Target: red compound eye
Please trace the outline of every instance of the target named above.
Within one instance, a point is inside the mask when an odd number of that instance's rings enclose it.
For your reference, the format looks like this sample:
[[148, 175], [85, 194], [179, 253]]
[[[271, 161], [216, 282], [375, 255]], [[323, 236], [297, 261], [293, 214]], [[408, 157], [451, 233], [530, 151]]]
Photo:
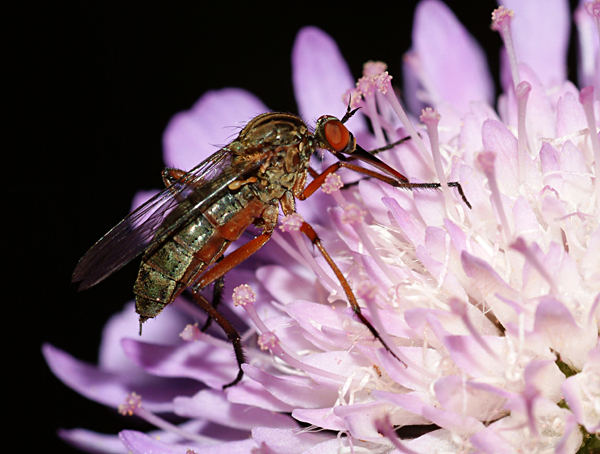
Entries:
[[329, 120], [324, 126], [324, 134], [325, 138], [329, 144], [335, 151], [339, 152], [344, 150], [347, 146], [350, 140], [350, 134], [347, 128], [343, 125], [341, 121], [337, 120]]

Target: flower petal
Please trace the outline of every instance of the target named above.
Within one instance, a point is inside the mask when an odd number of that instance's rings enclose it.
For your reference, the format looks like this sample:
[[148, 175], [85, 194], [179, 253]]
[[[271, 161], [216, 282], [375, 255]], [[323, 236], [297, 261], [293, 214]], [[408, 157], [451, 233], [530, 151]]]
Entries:
[[587, 126], [584, 112], [581, 104], [573, 93], [568, 92], [561, 96], [556, 106], [556, 131], [558, 137], [573, 135], [586, 128]]
[[478, 449], [480, 453], [499, 454], [512, 454], [515, 452], [512, 445], [502, 438], [501, 432], [492, 430], [488, 426], [482, 430], [474, 434], [469, 438], [474, 447]]
[[[135, 310], [135, 303], [131, 302], [126, 304], [122, 311], [115, 314], [111, 317], [103, 329], [99, 357], [99, 367], [105, 370], [124, 373], [132, 377], [132, 374], [145, 375], [124, 353], [120, 343], [121, 339], [127, 336], [136, 335], [139, 328], [139, 317]], [[186, 323], [185, 317], [171, 305], [162, 312], [160, 317], [148, 321], [144, 326], [143, 334], [144, 340], [164, 344], [172, 344], [180, 342], [179, 334]]]
[[[310, 124], [314, 124], [321, 115], [329, 114], [340, 117], [344, 114], [346, 107], [343, 97], [346, 91], [354, 87], [354, 79], [345, 61], [333, 39], [320, 29], [310, 26], [301, 29], [296, 37], [292, 53], [292, 65], [294, 90], [300, 114], [304, 120]], [[356, 133], [367, 128], [362, 116], [356, 115], [347, 124], [350, 130]]]
[[494, 120], [488, 120], [483, 123], [482, 132], [483, 146], [486, 151], [494, 152], [496, 156], [495, 167], [496, 176], [502, 193], [507, 194], [511, 194], [517, 189], [513, 183], [516, 179], [517, 171], [517, 140], [504, 123]]
[[230, 402], [239, 404], [248, 405], [267, 410], [277, 412], [283, 412], [290, 413], [294, 407], [280, 400], [267, 391], [263, 385], [253, 380], [244, 380], [237, 385], [227, 390], [227, 398]]
[[[303, 454], [337, 454], [351, 448], [347, 440], [341, 439], [336, 437], [336, 438], [321, 442], [316, 444], [312, 447], [303, 452]], [[360, 443], [352, 442], [356, 444], [353, 446], [360, 446]]]
[[346, 426], [343, 419], [334, 413], [333, 409], [330, 406], [325, 408], [313, 409], [302, 408], [296, 409], [292, 412], [292, 416], [298, 420], [327, 430], [342, 431], [346, 430]]
[[139, 366], [151, 374], [166, 377], [182, 377], [195, 379], [205, 383], [212, 388], [220, 388], [231, 381], [237, 375], [237, 364], [235, 363], [233, 349], [229, 344], [223, 341], [223, 347], [216, 347], [200, 340], [182, 343], [177, 346], [161, 345], [129, 339], [123, 339], [121, 343], [127, 356]]
[[585, 363], [588, 354], [597, 342], [597, 333], [582, 329], [576, 323], [570, 310], [561, 302], [550, 296], [543, 296], [537, 307], [535, 315], [535, 332], [544, 335], [549, 346], [560, 353], [561, 359], [577, 369], [581, 369]]
[[45, 358], [52, 372], [67, 385], [86, 397], [90, 399], [115, 408], [122, 404], [128, 394], [134, 391], [144, 397], [144, 405], [148, 410], [160, 412], [172, 410], [172, 400], [175, 396], [191, 394], [198, 391], [198, 385], [188, 382], [171, 382], [173, 385], [166, 385], [164, 381], [158, 381], [154, 378], [145, 382], [136, 380], [126, 375], [105, 371], [94, 366], [81, 362], [64, 352], [46, 343], [42, 350]]
[[297, 287], [306, 288], [307, 292], [303, 297], [309, 300], [313, 300], [317, 299], [317, 293], [314, 288], [314, 277], [299, 275], [287, 267], [270, 265], [261, 267], [256, 271], [256, 275], [262, 284], [275, 299], [284, 304], [289, 304], [294, 302], [297, 298]]
[[174, 399], [174, 412], [181, 416], [204, 419], [232, 428], [240, 430], [249, 430], [258, 425], [280, 428], [292, 428], [298, 425], [287, 415], [265, 410], [248, 405], [237, 404], [228, 401], [222, 391], [203, 390], [192, 397], [178, 397]]
[[426, 0], [420, 2], [415, 12], [413, 32], [413, 50], [418, 57], [423, 84], [432, 98], [432, 102], [435, 106], [446, 102], [463, 114], [467, 112], [471, 101], [485, 101], [491, 104], [493, 87], [484, 53], [473, 38], [460, 23], [448, 7], [436, 0]]
[[600, 89], [599, 79], [600, 73], [597, 69], [600, 61], [597, 57], [598, 53], [598, 49], [597, 28], [593, 18], [586, 10], [585, 4], [590, 0], [580, 0], [579, 5], [574, 15], [575, 23], [577, 27], [577, 41], [579, 48], [578, 74], [579, 76], [579, 83], [581, 87], [590, 86], [595, 86], [596, 90]]
[[584, 426], [589, 433], [597, 433], [600, 429], [600, 411], [597, 404], [598, 399], [600, 399], [600, 343], [590, 353], [588, 357], [589, 361], [581, 372], [570, 377], [564, 382], [561, 389], [569, 408], [572, 410], [578, 423]]
[[189, 170], [201, 162], [220, 148], [233, 140], [241, 128], [255, 116], [269, 110], [260, 100], [250, 93], [238, 88], [228, 88], [220, 90], [206, 92], [191, 109], [177, 114], [171, 119], [163, 135], [163, 155], [166, 166]]
[[102, 434], [83, 429], [73, 429], [69, 430], [59, 430], [59, 437], [71, 445], [87, 452], [99, 452], [115, 454], [127, 454], [128, 451], [123, 444], [117, 435], [112, 435]]
[[370, 402], [359, 404], [336, 406], [333, 410], [336, 415], [344, 420], [347, 427], [352, 436], [358, 439], [370, 441], [377, 441], [381, 436], [375, 426], [375, 421], [388, 415], [393, 407], [387, 402], [380, 401], [378, 402]]
[[329, 440], [328, 435], [321, 433], [302, 432], [296, 429], [282, 429], [263, 427], [258, 427], [252, 430], [252, 437], [258, 445], [265, 444], [269, 453], [294, 454], [299, 454], [305, 452], [317, 444]]
[[126, 430], [119, 433], [119, 437], [130, 453], [135, 454], [189, 454], [191, 450], [197, 454], [246, 454], [256, 447], [256, 443], [251, 439], [226, 442], [212, 445], [200, 446], [195, 443], [184, 444], [186, 443], [176, 444], [166, 443], [158, 439], [137, 431], [130, 430]]
[[[292, 319], [296, 320], [298, 324], [303, 330], [306, 337], [307, 333], [312, 342], [318, 341], [317, 345], [321, 346], [326, 350], [341, 346], [335, 344], [338, 342], [343, 342], [342, 346], [346, 348], [350, 348], [352, 343], [343, 327], [343, 311], [333, 309], [333, 308], [322, 304], [305, 302], [293, 303], [286, 307], [286, 311]], [[324, 335], [324, 328], [328, 328], [328, 333], [337, 332], [340, 335], [330, 340], [328, 335]]]
[[335, 391], [338, 386], [328, 385], [321, 383], [316, 387], [314, 382], [311, 378], [285, 375], [277, 376], [263, 371], [249, 364], [245, 364], [243, 368], [248, 377], [259, 383], [263, 384], [268, 391], [276, 398], [294, 407], [305, 408], [319, 408], [332, 405], [335, 401]]
[[515, 12], [511, 25], [512, 34], [515, 50], [518, 60], [530, 66], [545, 86], [549, 87], [560, 84], [566, 80], [568, 40], [570, 31], [570, 16], [569, 5], [566, 0], [502, 0], [501, 3]]

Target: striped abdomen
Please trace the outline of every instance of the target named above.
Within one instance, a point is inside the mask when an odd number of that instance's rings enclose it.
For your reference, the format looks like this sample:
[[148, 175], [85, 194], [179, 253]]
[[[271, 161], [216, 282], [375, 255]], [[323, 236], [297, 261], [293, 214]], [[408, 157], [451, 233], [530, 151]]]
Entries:
[[[136, 309], [142, 322], [148, 318], [155, 317], [165, 306], [171, 302], [184, 290], [193, 284], [204, 270], [223, 254], [232, 241], [236, 240], [242, 233], [264, 211], [264, 204], [257, 199], [250, 186], [244, 186], [234, 193], [229, 191], [201, 214], [185, 225], [160, 247], [150, 254], [144, 254], [134, 287], [136, 298]], [[176, 213], [175, 211], [189, 208], [184, 200], [169, 216], [180, 216], [181, 212]], [[164, 224], [170, 223], [168, 216]]]

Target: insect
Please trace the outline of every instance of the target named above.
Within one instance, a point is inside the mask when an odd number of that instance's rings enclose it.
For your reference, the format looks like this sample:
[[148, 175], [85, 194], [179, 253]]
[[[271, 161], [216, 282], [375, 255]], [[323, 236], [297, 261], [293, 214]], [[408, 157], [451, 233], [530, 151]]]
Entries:
[[[143, 253], [137, 278], [133, 288], [141, 327], [144, 321], [157, 315], [188, 287], [194, 300], [222, 328], [233, 345], [239, 369], [236, 378], [223, 388], [239, 383], [243, 375], [241, 367], [245, 360], [239, 334], [231, 324], [216, 308], [215, 304], [220, 298], [225, 274], [260, 249], [270, 238], [278, 222], [279, 208], [285, 215], [294, 214], [296, 199], [305, 200], [322, 185], [326, 176], [343, 167], [401, 188], [439, 188], [441, 183], [412, 183], [404, 176], [374, 156], [375, 152], [391, 148], [409, 137], [368, 153], [357, 144], [354, 137], [344, 124], [357, 111], [348, 109], [342, 119], [329, 115], [320, 116], [312, 133], [300, 117], [287, 113], [266, 113], [256, 116], [242, 129], [237, 138], [188, 172], [170, 168], [163, 170], [164, 189], [123, 219], [91, 247], [78, 263], [73, 274], [73, 282], [79, 282], [80, 291], [93, 286]], [[362, 313], [351, 287], [311, 226], [304, 221], [300, 229], [320, 252], [338, 279], [355, 314], [388, 351], [395, 356], [376, 330]], [[319, 174], [309, 166], [310, 157], [318, 149], [324, 149], [334, 154], [339, 160]], [[223, 254], [252, 224], [261, 232], [229, 254]], [[199, 291], [214, 282], [213, 305]], [[448, 182], [449, 186], [456, 187], [466, 204], [470, 207], [458, 182]], [[378, 170], [371, 170], [355, 164], [355, 160], [364, 161]], [[305, 183], [309, 174], [313, 177], [310, 183]]]

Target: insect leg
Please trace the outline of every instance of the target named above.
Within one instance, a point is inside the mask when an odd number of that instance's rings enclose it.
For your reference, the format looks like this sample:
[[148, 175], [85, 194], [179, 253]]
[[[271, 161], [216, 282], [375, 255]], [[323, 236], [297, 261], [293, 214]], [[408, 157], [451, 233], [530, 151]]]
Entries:
[[[300, 200], [304, 200], [314, 193], [323, 183], [327, 175], [334, 172], [342, 167], [358, 172], [377, 179], [398, 188], [407, 189], [437, 189], [441, 188], [441, 184], [436, 182], [428, 183], [415, 183], [409, 182], [407, 178], [401, 175], [406, 181], [399, 181], [396, 179], [351, 163], [347, 163], [348, 158], [340, 155], [338, 158], [346, 160], [336, 162], [327, 168], [320, 174], [315, 177], [305, 188], [303, 192], [297, 196]], [[461, 185], [458, 181], [447, 182], [447, 186], [456, 188], [464, 203], [471, 209], [472, 207], [465, 195]]]
[[186, 171], [180, 169], [172, 168], [164, 168], [161, 174], [163, 182], [166, 188], [170, 188], [176, 195], [178, 191], [178, 187], [180, 183], [184, 183], [192, 187], [200, 187], [204, 184], [204, 180], [196, 178], [195, 176]]
[[243, 373], [241, 366], [245, 361], [239, 335], [228, 320], [198, 292], [211, 283], [216, 281], [215, 285], [219, 285], [219, 282], [227, 272], [252, 255], [266, 243], [272, 235], [272, 231], [263, 232], [263, 233], [226, 256], [207, 271], [199, 277], [192, 290], [192, 294], [195, 300], [207, 313], [210, 319], [214, 319], [221, 327], [225, 332], [233, 345], [239, 368], [238, 374], [232, 382], [223, 386], [225, 388], [235, 385], [241, 380]]
[[[405, 183], [395, 184], [394, 186], [401, 188], [408, 189], [438, 189], [442, 187], [440, 183], [433, 182], [431, 183]], [[472, 206], [466, 197], [463, 191], [462, 187], [458, 181], [452, 181], [447, 183], [447, 187], [455, 187], [462, 199], [469, 209], [472, 209]]]
[[223, 389], [237, 384], [243, 378], [243, 372], [241, 365], [246, 362], [241, 343], [240, 335], [230, 322], [207, 301], [205, 297], [195, 290], [193, 290], [192, 294], [197, 304], [205, 311], [206, 311], [210, 318], [215, 320], [223, 330], [233, 345], [234, 350], [238, 366], [238, 373], [235, 379], [230, 383], [223, 385]]
[[336, 276], [341, 285], [354, 312], [358, 319], [368, 328], [371, 333], [385, 348], [388, 352], [403, 364], [406, 365], [389, 347], [379, 334], [375, 328], [362, 313], [355, 296], [351, 288], [343, 274], [322, 244], [320, 239], [310, 224], [303, 222], [300, 229], [311, 241], [317, 248]]
[[308, 168], [308, 172], [311, 176], [313, 179], [318, 177], [319, 175], [319, 174], [316, 170], [309, 166]]
[[[327, 167], [321, 174], [319, 174], [306, 186], [301, 194], [297, 196], [300, 200], [304, 200], [312, 195], [323, 183], [326, 177], [340, 168], [344, 167], [363, 174], [376, 178], [393, 186], [397, 186], [400, 184], [396, 179], [362, 167], [343, 161], [339, 161]], [[407, 178], [405, 183], [409, 184]]]
[[[213, 308], [217, 308], [220, 303], [222, 302], [224, 286], [224, 275], [214, 281], [212, 301], [211, 301]], [[200, 331], [205, 332], [210, 326], [212, 321], [212, 317], [208, 316], [205, 322]], [[219, 261], [223, 260], [221, 256], [218, 260]]]
[[198, 278], [194, 287], [200, 289], [201, 289], [223, 276], [230, 270], [248, 258], [260, 249], [270, 238], [272, 234], [272, 231], [267, 231], [241, 246], [237, 249], [226, 256]]
[[164, 168], [161, 174], [163, 182], [166, 188], [168, 188], [178, 181], [182, 180], [185, 176], [186, 172], [180, 169], [172, 168]]

